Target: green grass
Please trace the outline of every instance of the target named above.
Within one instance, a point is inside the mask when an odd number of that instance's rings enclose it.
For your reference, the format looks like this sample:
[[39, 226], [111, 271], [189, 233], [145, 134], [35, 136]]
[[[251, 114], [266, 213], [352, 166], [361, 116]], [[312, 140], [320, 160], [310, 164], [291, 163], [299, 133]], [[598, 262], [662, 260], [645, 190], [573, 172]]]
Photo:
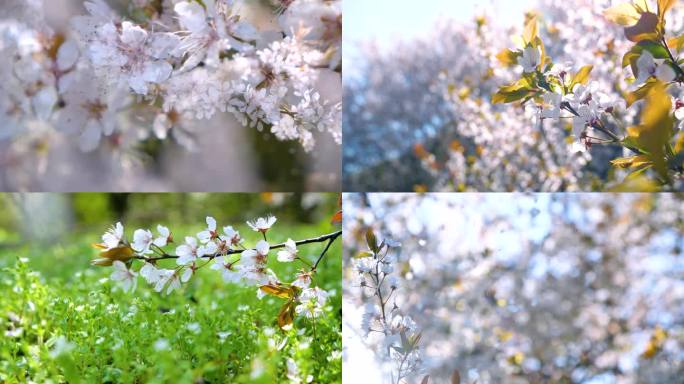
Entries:
[[[315, 333], [311, 321], [297, 317], [294, 329], [286, 332], [279, 330], [275, 319], [284, 300], [272, 297], [256, 298], [256, 288], [224, 283], [217, 271], [203, 268], [180, 290], [163, 297], [140, 279], [135, 293], [122, 293], [108, 278], [111, 268], [90, 266], [89, 261], [97, 254], [90, 244], [98, 241], [104, 228], [92, 228], [97, 232], [80, 234], [57, 244], [0, 250], [0, 332], [0, 383], [24, 382], [163, 383], [264, 383], [287, 382], [287, 360], [295, 361], [304, 383], [309, 374], [315, 384], [341, 382], [341, 246], [338, 238], [320, 266], [314, 283], [331, 292], [325, 317], [316, 320]], [[278, 222], [268, 239], [271, 243], [317, 236], [336, 230], [326, 222], [307, 226]], [[291, 280], [301, 264], [277, 262], [273, 251], [268, 264], [284, 282]], [[325, 243], [300, 246], [300, 254], [313, 261]], [[74, 347], [60, 356], [53, 355], [55, 341], [62, 336]], [[184, 231], [168, 223], [176, 238], [199, 231], [200, 227], [186, 227]], [[253, 245], [259, 235], [240, 226], [248, 246]], [[23, 330], [21, 336], [10, 337], [5, 334], [19, 328]], [[126, 232], [130, 237], [133, 227], [128, 226]]]

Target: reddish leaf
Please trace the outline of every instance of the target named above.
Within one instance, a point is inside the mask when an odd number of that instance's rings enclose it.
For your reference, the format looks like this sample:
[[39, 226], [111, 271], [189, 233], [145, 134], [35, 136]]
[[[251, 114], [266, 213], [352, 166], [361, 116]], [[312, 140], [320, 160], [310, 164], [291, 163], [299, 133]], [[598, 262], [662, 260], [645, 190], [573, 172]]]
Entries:
[[461, 380], [460, 374], [458, 370], [454, 370], [454, 371], [451, 377], [451, 384], [460, 384]]

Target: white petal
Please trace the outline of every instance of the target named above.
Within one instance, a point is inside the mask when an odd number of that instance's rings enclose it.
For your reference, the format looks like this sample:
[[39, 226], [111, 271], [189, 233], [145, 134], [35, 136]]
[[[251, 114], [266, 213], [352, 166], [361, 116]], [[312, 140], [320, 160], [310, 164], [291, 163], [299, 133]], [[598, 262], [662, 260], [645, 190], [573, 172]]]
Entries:
[[124, 21], [122, 24], [121, 40], [123, 43], [133, 47], [137, 47], [143, 44], [147, 38], [147, 32], [142, 28], [131, 23], [132, 22]]
[[94, 119], [89, 119], [86, 124], [85, 129], [81, 134], [79, 138], [79, 145], [82, 151], [89, 152], [95, 150], [98, 146], [100, 141], [101, 135], [101, 129], [100, 125], [98, 121]]
[[656, 71], [656, 77], [662, 81], [668, 83], [672, 81], [676, 78], [676, 75], [674, 71], [670, 66], [666, 64], [661, 64], [663, 65], [659, 65]]
[[172, 66], [168, 62], [164, 61], [156, 61], [152, 62], [146, 62], [143, 71], [142, 76], [143, 80], [153, 83], [161, 83], [169, 78], [173, 70]]
[[207, 216], [206, 219], [206, 223], [210, 231], [215, 231], [216, 229], [216, 221], [213, 217]]
[[180, 25], [192, 33], [203, 33], [208, 27], [206, 21], [206, 17], [204, 9], [201, 5], [196, 2], [181, 1], [174, 6], [174, 10], [179, 16]]
[[151, 56], [158, 59], [163, 59], [175, 54], [180, 43], [180, 38], [174, 34], [168, 33], [153, 33], [148, 42], [148, 51]]
[[54, 108], [58, 100], [58, 96], [56, 90], [52, 87], [43, 87], [32, 99], [33, 107], [36, 113], [37, 117], [43, 120], [47, 120], [51, 115]]
[[186, 268], [183, 273], [180, 279], [181, 281], [185, 283], [186, 282], [190, 279], [193, 273], [191, 268]]
[[264, 240], [260, 240], [256, 245], [256, 249], [257, 251], [260, 255], [264, 255], [268, 254], [270, 246], [269, 247], [269, 243]]
[[59, 70], [64, 71], [74, 66], [78, 59], [79, 55], [79, 51], [77, 43], [71, 39], [64, 42], [60, 47], [57, 53], [57, 65]]

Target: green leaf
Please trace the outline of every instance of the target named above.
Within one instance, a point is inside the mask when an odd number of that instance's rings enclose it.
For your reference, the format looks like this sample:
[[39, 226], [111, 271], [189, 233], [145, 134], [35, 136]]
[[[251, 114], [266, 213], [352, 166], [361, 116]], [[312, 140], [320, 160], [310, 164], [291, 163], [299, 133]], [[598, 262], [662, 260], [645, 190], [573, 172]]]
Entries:
[[376, 254], [379, 252], [379, 248], [377, 242], [377, 238], [372, 228], [369, 228], [366, 233], [366, 241], [369, 248], [372, 251]]
[[510, 103], [532, 96], [536, 93], [536, 90], [530, 86], [530, 79], [523, 78], [512, 84], [500, 88], [492, 97], [492, 104], [505, 103]]

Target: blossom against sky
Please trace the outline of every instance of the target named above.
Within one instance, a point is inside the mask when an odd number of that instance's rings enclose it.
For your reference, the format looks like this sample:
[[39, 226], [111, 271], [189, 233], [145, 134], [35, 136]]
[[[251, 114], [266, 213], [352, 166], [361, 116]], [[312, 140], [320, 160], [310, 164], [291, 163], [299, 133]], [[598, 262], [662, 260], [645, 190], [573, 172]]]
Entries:
[[408, 0], [345, 0], [344, 5], [344, 24], [343, 45], [345, 53], [343, 58], [344, 68], [353, 68], [353, 60], [356, 56], [356, 45], [360, 42], [374, 41], [382, 48], [387, 47], [398, 41], [417, 37], [424, 33], [431, 31], [433, 25], [441, 20], [451, 19], [462, 22], [467, 22], [477, 15], [485, 12], [490, 15], [496, 15], [498, 24], [515, 25], [523, 19], [524, 11], [533, 4], [535, 0], [430, 0], [419, 2]]

